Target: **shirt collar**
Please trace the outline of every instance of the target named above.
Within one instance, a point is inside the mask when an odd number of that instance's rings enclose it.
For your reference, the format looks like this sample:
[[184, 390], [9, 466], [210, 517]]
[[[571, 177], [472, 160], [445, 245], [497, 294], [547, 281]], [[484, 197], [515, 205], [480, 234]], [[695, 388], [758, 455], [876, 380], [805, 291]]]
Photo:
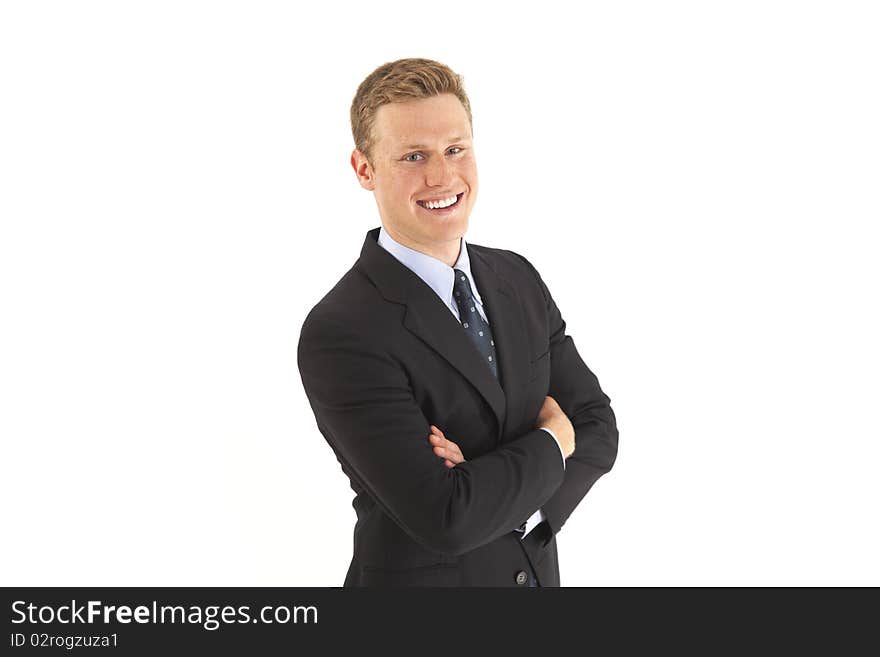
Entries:
[[449, 307], [453, 302], [454, 269], [461, 270], [467, 275], [474, 298], [483, 306], [482, 301], [471, 272], [468, 250], [464, 237], [461, 238], [459, 257], [453, 267], [432, 256], [416, 251], [397, 242], [381, 227], [379, 233], [377, 243], [423, 280], [443, 301]]

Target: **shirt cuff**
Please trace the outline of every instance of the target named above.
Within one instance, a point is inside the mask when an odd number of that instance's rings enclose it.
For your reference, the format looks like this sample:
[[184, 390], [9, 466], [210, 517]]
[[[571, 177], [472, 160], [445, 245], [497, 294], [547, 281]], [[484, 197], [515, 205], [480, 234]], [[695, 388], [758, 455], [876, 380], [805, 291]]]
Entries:
[[542, 509], [538, 509], [524, 524], [524, 530], [520, 537], [521, 540], [536, 526], [546, 519]]
[[543, 427], [539, 428], [549, 433], [555, 440], [560, 452], [562, 459], [563, 465], [564, 470], [565, 468], [565, 457], [563, 449], [559, 440], [554, 433], [549, 428]]

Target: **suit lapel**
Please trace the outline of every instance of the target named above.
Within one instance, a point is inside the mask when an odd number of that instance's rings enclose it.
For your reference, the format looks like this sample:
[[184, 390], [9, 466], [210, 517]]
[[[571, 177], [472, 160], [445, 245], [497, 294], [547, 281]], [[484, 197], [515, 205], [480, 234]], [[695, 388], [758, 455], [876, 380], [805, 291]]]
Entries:
[[[479, 247], [469, 244], [468, 249], [472, 274], [476, 282], [491, 329], [497, 354], [500, 380], [507, 400], [514, 398], [514, 390], [526, 383], [529, 370], [529, 354], [527, 332], [522, 305], [513, 285], [497, 273]], [[501, 435], [508, 433], [506, 426]]]
[[471, 270], [478, 287], [496, 344], [500, 379], [500, 385], [451, 312], [424, 281], [377, 244], [379, 228], [368, 231], [361, 254], [360, 263], [367, 274], [387, 300], [406, 305], [406, 311], [403, 321], [404, 326], [454, 367], [474, 386], [489, 405], [496, 417], [499, 431], [496, 442], [503, 436], [507, 401], [503, 388], [509, 390], [525, 381], [528, 370], [528, 354], [522, 310], [512, 285], [495, 272], [485, 258], [469, 245]]

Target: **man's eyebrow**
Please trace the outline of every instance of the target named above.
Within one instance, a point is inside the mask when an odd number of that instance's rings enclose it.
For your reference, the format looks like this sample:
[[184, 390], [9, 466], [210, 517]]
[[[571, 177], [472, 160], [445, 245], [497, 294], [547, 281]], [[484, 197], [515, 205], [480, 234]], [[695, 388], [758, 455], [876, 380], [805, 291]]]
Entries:
[[[412, 144], [410, 145], [402, 146], [403, 149], [422, 149], [430, 147], [423, 144]], [[464, 136], [459, 136], [451, 139], [450, 143], [454, 142], [465, 141], [471, 138], [470, 137]]]

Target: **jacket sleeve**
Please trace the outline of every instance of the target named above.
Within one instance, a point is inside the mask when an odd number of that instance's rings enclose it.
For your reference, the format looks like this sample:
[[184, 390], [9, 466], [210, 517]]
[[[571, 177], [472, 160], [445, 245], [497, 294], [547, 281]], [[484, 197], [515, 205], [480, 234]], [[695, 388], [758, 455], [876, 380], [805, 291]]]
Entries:
[[512, 530], [552, 496], [563, 480], [564, 471], [557, 446], [547, 432], [536, 429], [480, 457], [446, 468], [429, 443], [430, 424], [415, 400], [405, 369], [375, 340], [366, 340], [363, 332], [340, 319], [322, 316], [313, 311], [303, 324], [298, 347], [298, 365], [305, 390], [320, 430], [347, 467], [386, 513], [415, 540], [434, 552], [458, 555], [489, 542]]
[[582, 360], [571, 337], [565, 334], [566, 324], [547, 287], [537, 270], [523, 256], [516, 254], [534, 273], [546, 301], [550, 349], [550, 383], [547, 395], [552, 396], [569, 418], [575, 431], [575, 451], [567, 460], [562, 484], [541, 508], [554, 535], [558, 532], [576, 507], [599, 478], [611, 469], [616, 459], [618, 447], [618, 432], [615, 415], [610, 405], [610, 399], [601, 389], [597, 378]]

